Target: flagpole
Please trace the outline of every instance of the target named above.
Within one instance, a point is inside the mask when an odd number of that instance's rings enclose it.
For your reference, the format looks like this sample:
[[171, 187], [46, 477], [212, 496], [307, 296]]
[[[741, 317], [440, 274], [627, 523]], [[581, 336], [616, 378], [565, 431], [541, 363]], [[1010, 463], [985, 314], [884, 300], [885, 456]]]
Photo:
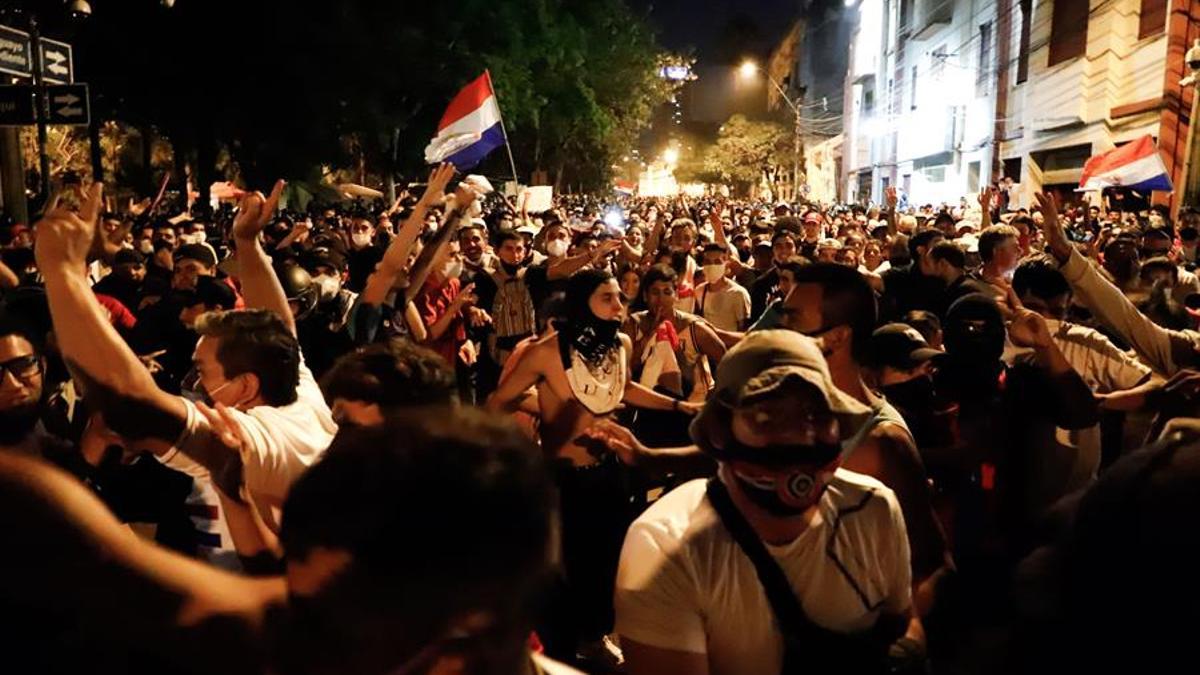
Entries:
[[498, 96], [490, 75], [490, 70], [485, 69], [485, 75], [493, 95], [496, 99], [499, 119], [504, 137], [506, 149], [514, 181], [518, 188], [520, 183], [517, 174], [514, 159], [504, 123], [501, 109], [499, 103]]

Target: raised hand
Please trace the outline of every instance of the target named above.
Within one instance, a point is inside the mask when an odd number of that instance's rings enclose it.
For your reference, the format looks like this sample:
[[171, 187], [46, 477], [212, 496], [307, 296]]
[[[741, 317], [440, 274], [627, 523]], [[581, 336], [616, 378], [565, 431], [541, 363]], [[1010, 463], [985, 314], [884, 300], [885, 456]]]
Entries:
[[990, 186], [984, 186], [979, 193], [978, 200], [980, 207], [984, 210], [990, 211], [994, 200], [995, 190]]
[[88, 189], [78, 213], [60, 205], [58, 197], [52, 198], [43, 217], [35, 226], [36, 231], [35, 258], [39, 268], [44, 272], [57, 268], [68, 268], [81, 272], [96, 244], [97, 234], [97, 221], [101, 209], [103, 188], [102, 183], [94, 183]]
[[1052, 193], [1038, 192], [1034, 196], [1038, 203], [1039, 209], [1043, 216], [1043, 221], [1041, 225], [1043, 235], [1052, 253], [1061, 264], [1065, 264], [1070, 257], [1072, 246], [1059, 220], [1057, 199]]
[[888, 186], [885, 190], [885, 201], [889, 210], [894, 210], [898, 203], [898, 192], [896, 186]]
[[431, 171], [425, 191], [419, 201], [427, 207], [439, 204], [444, 197], [446, 187], [457, 171], [451, 163], [443, 163]]
[[598, 246], [594, 255], [593, 256], [593, 261], [598, 261], [604, 258], [620, 248], [622, 244], [622, 239], [611, 239], [602, 243]]
[[284, 187], [286, 183], [282, 180], [277, 180], [269, 196], [265, 197], [259, 192], [247, 193], [241, 200], [238, 212], [233, 221], [232, 232], [235, 239], [249, 241], [254, 241], [270, 221], [278, 205]]
[[1053, 345], [1052, 336], [1044, 318], [1039, 314], [1031, 310], [1019, 307], [1015, 312], [1015, 318], [1008, 324], [1008, 335], [1010, 340], [1015, 346], [1035, 349], [1048, 347]]

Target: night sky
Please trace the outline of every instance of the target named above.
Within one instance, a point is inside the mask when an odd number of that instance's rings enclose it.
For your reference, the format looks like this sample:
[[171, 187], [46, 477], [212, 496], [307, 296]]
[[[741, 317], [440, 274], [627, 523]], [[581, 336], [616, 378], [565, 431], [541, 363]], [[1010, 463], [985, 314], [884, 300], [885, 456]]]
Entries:
[[799, 0], [682, 0], [629, 0], [635, 8], [648, 9], [651, 20], [659, 31], [659, 41], [672, 51], [685, 51], [690, 48], [700, 65], [713, 65], [724, 62], [736, 62], [749, 55], [765, 56], [778, 39], [784, 35], [803, 3]]

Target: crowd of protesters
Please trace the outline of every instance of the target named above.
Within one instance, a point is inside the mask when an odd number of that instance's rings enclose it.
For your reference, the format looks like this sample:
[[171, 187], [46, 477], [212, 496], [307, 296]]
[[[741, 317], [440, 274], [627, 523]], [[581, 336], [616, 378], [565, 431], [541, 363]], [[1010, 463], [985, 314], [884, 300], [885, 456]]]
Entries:
[[565, 673], [700, 674], [1155, 671], [1186, 658], [1198, 547], [1185, 529], [1200, 515], [1200, 407], [1200, 283], [1196, 275], [1199, 214], [1067, 207], [1043, 192], [1025, 209], [992, 188], [958, 204], [903, 208], [893, 188], [882, 206], [766, 204], [748, 200], [563, 197], [537, 214], [445, 164], [390, 205], [281, 206], [284, 184], [244, 196], [236, 207], [179, 214], [106, 212], [102, 185], [72, 190], [51, 201], [35, 224], [0, 227], [0, 515], [10, 548], [0, 564], [7, 672], [250, 673]]

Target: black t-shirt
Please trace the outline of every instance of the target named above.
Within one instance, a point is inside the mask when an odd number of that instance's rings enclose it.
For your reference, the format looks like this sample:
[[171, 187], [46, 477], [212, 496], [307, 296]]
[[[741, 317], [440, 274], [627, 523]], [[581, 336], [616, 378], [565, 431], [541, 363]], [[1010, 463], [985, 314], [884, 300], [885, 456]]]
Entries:
[[373, 245], [362, 249], [352, 250], [347, 254], [347, 263], [349, 271], [349, 276], [346, 286], [348, 290], [358, 293], [364, 289], [367, 280], [383, 256], [383, 250]]
[[751, 286], [749, 290], [751, 301], [751, 315], [754, 321], [761, 317], [777, 289], [779, 280], [779, 274], [777, 268], [773, 267], [761, 275]]
[[544, 321], [545, 302], [557, 294], [565, 294], [567, 285], [567, 278], [551, 280], [548, 276], [549, 260], [545, 260], [538, 264], [531, 265], [526, 273], [525, 278], [526, 283], [529, 287], [531, 296], [539, 324]]

